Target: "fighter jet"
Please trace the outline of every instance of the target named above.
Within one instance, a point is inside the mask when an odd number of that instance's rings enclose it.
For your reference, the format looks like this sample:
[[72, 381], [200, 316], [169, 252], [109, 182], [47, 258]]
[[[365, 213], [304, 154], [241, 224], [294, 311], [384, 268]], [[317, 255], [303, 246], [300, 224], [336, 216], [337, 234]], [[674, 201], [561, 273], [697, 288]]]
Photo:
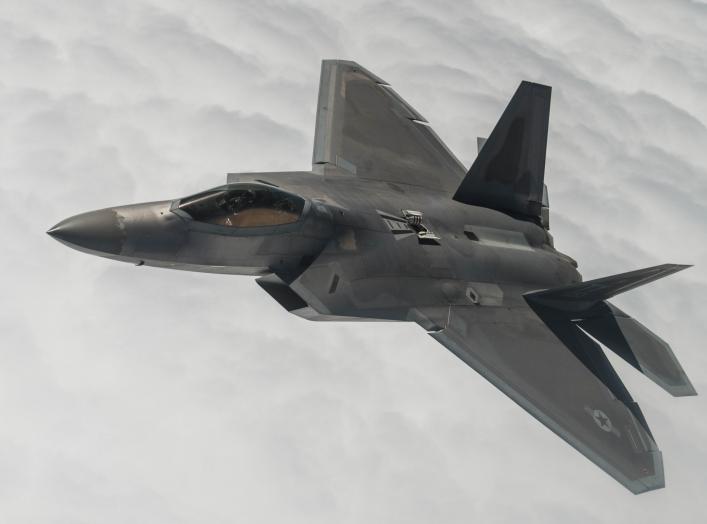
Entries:
[[321, 321], [413, 321], [538, 420], [635, 494], [665, 486], [662, 457], [646, 420], [598, 343], [613, 351], [673, 396], [697, 394], [667, 343], [608, 301], [615, 295], [689, 267], [667, 264], [583, 282], [574, 259], [556, 250], [549, 229], [549, 204], [544, 179], [551, 87], [523, 80], [487, 139], [478, 139], [478, 155], [468, 171], [441, 141], [424, 117], [409, 105], [385, 81], [352, 61], [326, 60], [322, 63], [311, 171], [228, 173], [226, 184], [183, 198], [115, 207], [76, 215], [53, 226], [47, 233], [75, 250], [133, 264], [203, 272], [257, 276], [256, 283], [286, 310], [305, 319]]

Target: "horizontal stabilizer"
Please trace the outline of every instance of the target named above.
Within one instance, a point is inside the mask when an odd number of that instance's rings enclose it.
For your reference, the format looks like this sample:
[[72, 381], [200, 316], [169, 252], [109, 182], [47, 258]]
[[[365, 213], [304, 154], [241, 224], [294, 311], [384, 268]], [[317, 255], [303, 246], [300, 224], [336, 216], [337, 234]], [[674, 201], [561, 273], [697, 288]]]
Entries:
[[669, 345], [639, 322], [611, 304], [604, 302], [592, 309], [586, 317], [576, 321], [577, 325], [668, 392], [675, 397], [697, 395], [695, 390]]
[[608, 302], [609, 298], [689, 267], [685, 265], [667, 264], [537, 292], [525, 293], [524, 298], [547, 324], [549, 318], [564, 317], [566, 322], [572, 322], [603, 344], [674, 396], [685, 396], [696, 395], [695, 390], [668, 344], [637, 321]]
[[527, 301], [568, 312], [580, 312], [585, 311], [602, 301], [624, 292], [690, 267], [689, 265], [665, 264], [652, 267], [583, 282], [566, 286], [528, 293], [524, 295]]

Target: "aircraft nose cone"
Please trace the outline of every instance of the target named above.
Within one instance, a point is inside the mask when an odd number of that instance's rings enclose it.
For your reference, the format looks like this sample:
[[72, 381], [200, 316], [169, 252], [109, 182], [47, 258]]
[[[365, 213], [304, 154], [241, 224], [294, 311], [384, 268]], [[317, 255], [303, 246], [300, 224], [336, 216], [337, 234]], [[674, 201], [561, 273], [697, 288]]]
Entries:
[[111, 254], [120, 254], [123, 247], [125, 235], [123, 230], [120, 226], [116, 212], [112, 209], [104, 209], [77, 215], [63, 220], [47, 231], [47, 234], [60, 241], [68, 244], [72, 247]]

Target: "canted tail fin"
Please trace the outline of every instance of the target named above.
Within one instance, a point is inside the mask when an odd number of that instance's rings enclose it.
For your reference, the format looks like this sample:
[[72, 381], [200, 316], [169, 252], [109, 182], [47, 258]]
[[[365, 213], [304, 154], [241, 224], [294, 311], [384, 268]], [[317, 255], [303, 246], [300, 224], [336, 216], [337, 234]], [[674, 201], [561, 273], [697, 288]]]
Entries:
[[524, 294], [525, 299], [541, 318], [560, 314], [606, 346], [673, 396], [689, 396], [697, 394], [685, 372], [668, 344], [640, 323], [607, 301], [611, 297], [689, 267], [685, 265], [667, 264], [611, 276], [562, 287]]
[[544, 194], [544, 174], [551, 93], [549, 86], [523, 81], [518, 88], [489, 137], [479, 145], [479, 153], [453, 198], [460, 202], [489, 208], [532, 219], [547, 226], [547, 199]]

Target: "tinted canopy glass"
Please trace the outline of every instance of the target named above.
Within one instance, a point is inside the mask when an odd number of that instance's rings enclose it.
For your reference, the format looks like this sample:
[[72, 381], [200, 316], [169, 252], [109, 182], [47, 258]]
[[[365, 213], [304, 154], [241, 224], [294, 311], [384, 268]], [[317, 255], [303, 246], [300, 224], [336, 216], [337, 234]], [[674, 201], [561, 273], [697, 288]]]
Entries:
[[300, 197], [272, 188], [257, 186], [232, 186], [224, 189], [207, 191], [184, 199], [179, 203], [179, 208], [187, 213], [196, 221], [230, 227], [249, 227], [282, 225], [298, 221], [304, 206], [304, 200]]

